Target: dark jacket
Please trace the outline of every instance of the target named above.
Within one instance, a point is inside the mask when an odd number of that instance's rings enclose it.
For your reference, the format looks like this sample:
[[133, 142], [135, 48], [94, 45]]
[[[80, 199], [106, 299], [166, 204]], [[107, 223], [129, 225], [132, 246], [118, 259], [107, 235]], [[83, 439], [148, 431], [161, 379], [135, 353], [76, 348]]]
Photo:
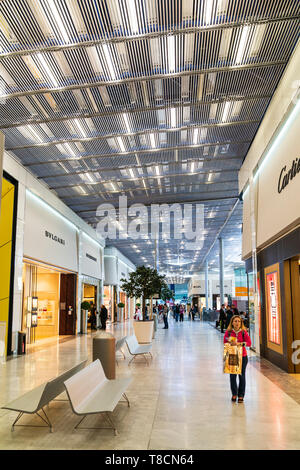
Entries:
[[219, 322], [224, 321], [225, 321], [227, 317], [226, 314], [225, 310], [221, 308], [219, 312]]
[[102, 307], [100, 311], [100, 316], [101, 320], [107, 320], [108, 314], [106, 307]]

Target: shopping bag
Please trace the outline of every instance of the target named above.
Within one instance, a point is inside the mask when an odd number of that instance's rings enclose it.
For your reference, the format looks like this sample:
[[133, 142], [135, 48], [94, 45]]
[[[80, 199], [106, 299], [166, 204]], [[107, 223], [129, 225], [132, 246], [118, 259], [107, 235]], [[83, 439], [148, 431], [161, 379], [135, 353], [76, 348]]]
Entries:
[[225, 343], [224, 346], [223, 363], [224, 369], [223, 367], [224, 373], [231, 374], [235, 374], [240, 375], [242, 371], [242, 358], [243, 350], [242, 346], [238, 345], [232, 345], [229, 343]]

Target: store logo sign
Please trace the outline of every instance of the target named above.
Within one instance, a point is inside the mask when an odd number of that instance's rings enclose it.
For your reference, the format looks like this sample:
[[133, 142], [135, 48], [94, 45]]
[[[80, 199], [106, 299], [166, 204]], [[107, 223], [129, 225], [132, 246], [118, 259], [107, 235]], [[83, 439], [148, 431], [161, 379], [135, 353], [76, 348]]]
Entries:
[[97, 258], [93, 257], [94, 256], [87, 254], [89, 253], [86, 253], [86, 257], [90, 259], [95, 262], [97, 262]]
[[45, 231], [45, 235], [47, 239], [48, 238], [59, 243], [63, 245], [65, 245], [65, 240], [51, 233], [52, 232]]
[[285, 165], [281, 170], [278, 182], [278, 193], [281, 193], [283, 190], [295, 176], [299, 173], [300, 173], [300, 159], [296, 158], [297, 159], [293, 161], [291, 168], [287, 171]]

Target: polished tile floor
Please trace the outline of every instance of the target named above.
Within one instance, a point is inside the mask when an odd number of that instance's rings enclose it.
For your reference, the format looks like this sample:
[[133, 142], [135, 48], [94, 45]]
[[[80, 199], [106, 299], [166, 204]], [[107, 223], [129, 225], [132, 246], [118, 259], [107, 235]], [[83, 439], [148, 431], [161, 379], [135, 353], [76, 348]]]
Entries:
[[[52, 402], [46, 409], [55, 429], [51, 435], [47, 428], [17, 427], [12, 434], [10, 428], [16, 416], [12, 411], [0, 409], [0, 449], [7, 449], [220, 449], [300, 449], [300, 405], [270, 378], [263, 374], [257, 364], [260, 360], [251, 352], [247, 372], [247, 390], [244, 404], [232, 404], [228, 376], [222, 373], [222, 335], [208, 324], [197, 322], [174, 323], [171, 319], [169, 331], [159, 326], [153, 346], [154, 357], [148, 367], [141, 357], [128, 366], [129, 354], [125, 349], [126, 361], [120, 357], [117, 376], [131, 375], [133, 379], [127, 394], [131, 402], [130, 409], [123, 403], [118, 404], [114, 412], [114, 419], [120, 434], [116, 437], [111, 430], [73, 430], [80, 418], [72, 413], [69, 403], [62, 401]], [[11, 359], [0, 365], [0, 407], [27, 391], [71, 367], [86, 357], [91, 360], [92, 337], [97, 333], [76, 336], [78, 337], [48, 340], [31, 347], [27, 355]], [[118, 337], [132, 333], [132, 325], [128, 323], [107, 329]], [[99, 427], [102, 423], [102, 417], [93, 416], [87, 418], [86, 425]], [[39, 419], [33, 416], [22, 416], [22, 424], [40, 424]], [[293, 393], [300, 392], [300, 381], [285, 374], [289, 381], [293, 381]], [[274, 367], [273, 376], [279, 370]]]

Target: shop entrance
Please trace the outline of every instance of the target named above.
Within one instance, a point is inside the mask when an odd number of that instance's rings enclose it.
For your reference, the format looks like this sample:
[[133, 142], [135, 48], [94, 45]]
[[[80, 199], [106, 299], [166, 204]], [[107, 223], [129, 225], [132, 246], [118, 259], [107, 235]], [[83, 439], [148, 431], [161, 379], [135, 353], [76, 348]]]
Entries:
[[58, 335], [74, 335], [76, 327], [76, 274], [65, 273], [54, 268], [35, 264], [24, 263], [23, 268], [23, 319], [22, 324], [23, 330], [27, 329], [27, 342], [32, 343], [38, 340], [57, 336]]
[[75, 335], [76, 321], [76, 274], [61, 274], [60, 295], [60, 304], [59, 327], [59, 335]]
[[[85, 283], [83, 285], [82, 301], [86, 301], [93, 305], [97, 312], [97, 286]], [[91, 312], [89, 312], [88, 317], [88, 327], [92, 328], [91, 327]]]
[[104, 298], [103, 302], [108, 312], [108, 321], [112, 322], [112, 323], [117, 321], [117, 294], [116, 287], [112, 285], [106, 285], [108, 286], [104, 286]]
[[120, 321], [124, 321], [124, 320], [128, 319], [128, 307], [127, 296], [125, 292], [121, 291], [120, 292], [120, 302], [124, 304], [125, 305], [123, 309], [121, 310], [123, 310], [122, 315], [122, 319], [120, 316]]
[[300, 267], [300, 255], [286, 261], [284, 265], [285, 283], [285, 292], [286, 300], [285, 298], [287, 321], [287, 335], [289, 363], [289, 372], [300, 374], [300, 346], [299, 342], [300, 338]]

